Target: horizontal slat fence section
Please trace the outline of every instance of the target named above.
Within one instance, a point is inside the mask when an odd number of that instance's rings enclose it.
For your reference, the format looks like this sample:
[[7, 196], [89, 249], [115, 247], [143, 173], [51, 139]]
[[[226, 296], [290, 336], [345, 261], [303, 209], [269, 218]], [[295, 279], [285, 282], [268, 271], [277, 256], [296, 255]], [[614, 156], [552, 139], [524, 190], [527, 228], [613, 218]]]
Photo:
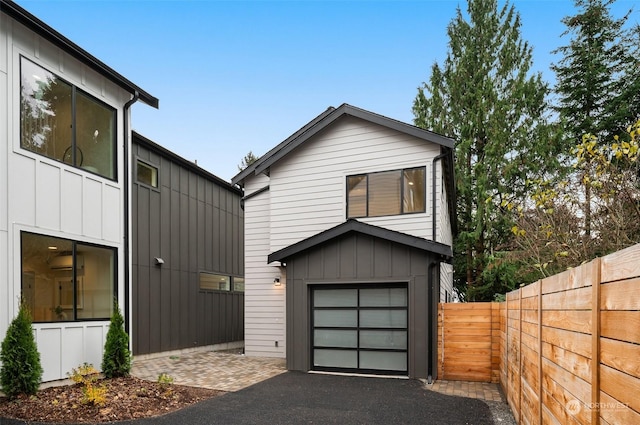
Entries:
[[508, 293], [504, 303], [442, 304], [439, 309], [439, 377], [445, 379], [499, 381], [518, 424], [640, 424], [640, 245], [626, 249]]
[[494, 347], [494, 327], [495, 329], [495, 341], [499, 344], [499, 337], [497, 329], [499, 325], [499, 309], [491, 303], [471, 303], [467, 304], [447, 303], [439, 305], [438, 347], [439, 351], [439, 378], [448, 380], [491, 381], [498, 382], [499, 374], [499, 346]]

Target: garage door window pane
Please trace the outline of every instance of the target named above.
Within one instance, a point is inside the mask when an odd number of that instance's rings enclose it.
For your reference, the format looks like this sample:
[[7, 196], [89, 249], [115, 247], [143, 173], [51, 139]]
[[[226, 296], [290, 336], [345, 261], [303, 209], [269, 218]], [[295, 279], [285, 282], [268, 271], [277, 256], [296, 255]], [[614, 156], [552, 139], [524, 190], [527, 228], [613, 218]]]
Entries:
[[357, 327], [357, 310], [316, 310], [314, 313], [314, 326], [319, 327]]
[[356, 307], [358, 300], [357, 289], [336, 289], [334, 290], [316, 290], [314, 293], [314, 307]]
[[366, 307], [403, 307], [407, 306], [407, 288], [377, 288], [375, 289], [360, 290], [360, 305]]
[[360, 348], [386, 349], [407, 349], [407, 331], [383, 330], [364, 330], [360, 332]]
[[314, 345], [321, 347], [332, 347], [355, 348], [357, 347], [358, 339], [357, 331], [353, 330], [336, 330], [316, 329], [314, 333]]
[[358, 368], [357, 359], [357, 351], [347, 350], [338, 350], [316, 349], [314, 351], [314, 366], [329, 367], [354, 368]]
[[407, 370], [407, 356], [406, 352], [400, 352], [396, 353], [392, 352], [378, 352], [360, 351], [360, 368], [365, 369], [388, 370], [399, 371], [403, 371]]
[[407, 328], [407, 310], [362, 310], [360, 313], [360, 327], [367, 328]]

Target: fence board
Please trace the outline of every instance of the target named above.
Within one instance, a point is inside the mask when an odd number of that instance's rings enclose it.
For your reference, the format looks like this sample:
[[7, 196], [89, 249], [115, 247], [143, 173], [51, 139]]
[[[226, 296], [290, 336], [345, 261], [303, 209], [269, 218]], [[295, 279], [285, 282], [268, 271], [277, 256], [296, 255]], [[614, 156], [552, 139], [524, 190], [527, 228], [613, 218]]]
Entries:
[[638, 297], [638, 288], [640, 288], [640, 278], [635, 278], [618, 282], [614, 282], [601, 285], [601, 310], [640, 310], [640, 297]]
[[638, 249], [638, 245], [635, 245], [602, 258], [602, 271], [601, 279], [602, 283], [632, 278], [640, 277], [640, 249]]
[[601, 316], [601, 336], [624, 341], [640, 344], [640, 311], [602, 311]]
[[600, 344], [601, 350], [601, 363], [636, 377], [640, 377], [640, 345], [630, 344], [623, 341], [612, 340], [607, 338], [601, 338]]
[[640, 397], [636, 397], [640, 392], [640, 378], [631, 376], [605, 365], [601, 365], [600, 370], [600, 380], [601, 390], [622, 403], [624, 403], [637, 412], [640, 412]]
[[615, 424], [640, 424], [640, 414], [629, 407], [628, 404], [621, 402], [613, 398], [606, 393], [601, 391], [600, 396], [600, 417], [608, 423]]
[[543, 325], [561, 329], [585, 333], [590, 333], [592, 324], [591, 321], [592, 319], [590, 311], [578, 310], [542, 310], [542, 321]]

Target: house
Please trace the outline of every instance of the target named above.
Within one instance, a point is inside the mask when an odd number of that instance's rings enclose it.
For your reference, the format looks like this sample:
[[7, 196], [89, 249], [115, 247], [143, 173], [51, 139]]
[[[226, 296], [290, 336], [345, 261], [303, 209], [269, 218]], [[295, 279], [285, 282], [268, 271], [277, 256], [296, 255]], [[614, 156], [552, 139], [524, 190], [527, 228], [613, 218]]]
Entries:
[[0, 0], [0, 171], [0, 339], [4, 337], [10, 321], [16, 316], [21, 296], [30, 308], [34, 322], [33, 328], [44, 371], [43, 380], [48, 381], [64, 378], [71, 369], [85, 362], [100, 366], [103, 348], [115, 298], [127, 318], [130, 314], [129, 249], [130, 106], [137, 100], [158, 108], [158, 99], [143, 90], [12, 1]]
[[288, 369], [403, 375], [418, 378], [436, 378], [437, 301], [450, 299], [452, 291], [452, 220], [454, 216], [455, 194], [453, 180], [453, 140], [442, 136], [344, 103], [339, 108], [329, 108], [233, 178], [231, 182], [244, 188], [245, 234], [245, 351], [247, 355], [285, 357]]
[[132, 339], [134, 355], [141, 356], [187, 349], [221, 349], [241, 346], [244, 338], [244, 214], [240, 207], [241, 191], [236, 187], [133, 131], [133, 145], [131, 157], [133, 174], [132, 185]]

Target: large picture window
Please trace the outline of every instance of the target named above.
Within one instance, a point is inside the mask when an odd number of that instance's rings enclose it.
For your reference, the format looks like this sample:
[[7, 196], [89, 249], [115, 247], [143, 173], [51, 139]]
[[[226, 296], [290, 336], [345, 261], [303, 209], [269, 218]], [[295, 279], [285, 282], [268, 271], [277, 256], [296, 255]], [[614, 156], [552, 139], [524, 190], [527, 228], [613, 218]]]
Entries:
[[347, 218], [370, 217], [426, 212], [425, 171], [425, 167], [347, 176]]
[[53, 159], [110, 179], [116, 180], [116, 110], [61, 79], [53, 73], [22, 57], [21, 62], [21, 90], [20, 109], [21, 147]]
[[116, 291], [116, 252], [114, 248], [101, 247], [64, 239], [30, 233], [21, 232], [22, 296], [30, 309], [34, 322], [44, 322], [101, 319], [107, 320], [111, 317], [113, 301]]

